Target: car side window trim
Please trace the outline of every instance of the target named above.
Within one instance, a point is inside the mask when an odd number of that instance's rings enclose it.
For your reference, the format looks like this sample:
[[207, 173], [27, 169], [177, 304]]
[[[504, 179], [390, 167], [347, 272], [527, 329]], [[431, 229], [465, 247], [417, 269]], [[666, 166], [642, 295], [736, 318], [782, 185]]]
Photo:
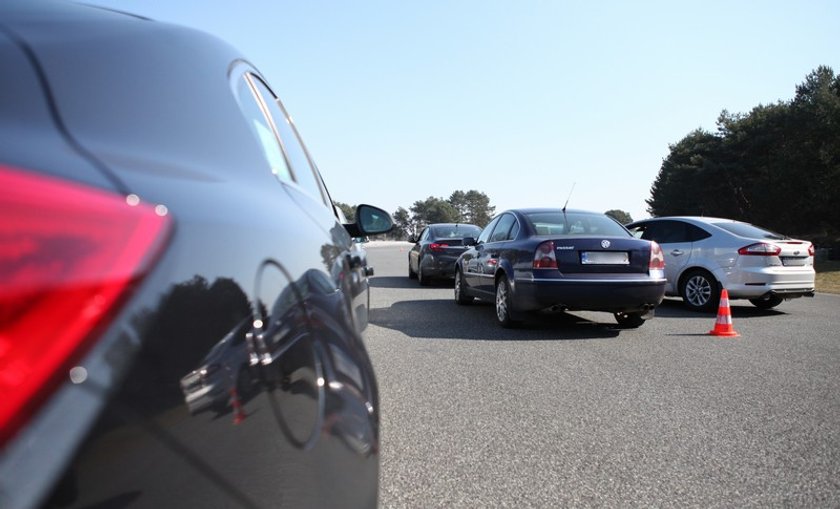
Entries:
[[[500, 242], [510, 240], [511, 236], [510, 234], [516, 224], [517, 225], [516, 217], [511, 214], [503, 214], [496, 223], [496, 224], [489, 238], [489, 242]], [[510, 223], [508, 224], [509, 219]]]
[[281, 101], [265, 81], [253, 73], [249, 73], [248, 77], [260, 97], [267, 116], [271, 118], [273, 128], [292, 171], [293, 180], [303, 190], [315, 198], [327, 203], [327, 197], [320, 174], [316, 174], [316, 167], [290, 115]]
[[489, 238], [496, 226], [496, 225], [501, 217], [502, 216], [498, 216], [492, 220], [485, 228], [479, 236], [477, 240], [477, 244], [482, 244], [488, 242]]
[[[274, 94], [265, 82], [248, 67], [232, 76], [234, 83], [242, 80], [246, 83], [251, 96], [251, 98], [239, 97], [240, 102], [251, 100], [258, 106], [265, 121], [269, 125], [274, 144], [278, 147], [284, 163], [283, 173], [288, 173], [288, 179], [278, 173], [276, 168], [272, 167], [272, 171], [279, 180], [288, 185], [294, 185], [304, 190], [300, 183], [300, 176], [296, 173], [302, 170], [296, 167], [290, 159], [287, 148], [276, 123], [280, 121], [285, 121], [287, 117], [279, 120], [274, 118], [259, 87], [263, 87], [276, 102], [281, 114], [286, 115], [286, 111], [279, 102]], [[307, 167], [313, 172], [313, 177], [317, 190], [317, 196], [312, 196], [326, 205], [331, 203], [322, 178], [313, 164], [309, 155], [299, 138], [295, 140], [299, 144], [306, 158]], [[258, 135], [259, 141], [264, 146], [270, 140], [265, 140], [262, 135]], [[290, 122], [294, 135], [298, 136], [295, 126]]]
[[240, 72], [231, 77], [231, 85], [243, 117], [262, 152], [270, 172], [281, 182], [292, 181], [292, 175], [285, 155], [277, 142], [276, 137], [262, 107], [261, 103], [256, 97], [250, 82], [244, 78], [245, 72]]

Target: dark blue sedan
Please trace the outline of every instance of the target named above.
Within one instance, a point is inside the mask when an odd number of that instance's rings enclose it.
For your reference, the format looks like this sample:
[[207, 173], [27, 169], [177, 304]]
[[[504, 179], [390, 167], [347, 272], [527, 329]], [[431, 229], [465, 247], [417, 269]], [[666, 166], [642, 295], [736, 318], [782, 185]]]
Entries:
[[471, 303], [474, 298], [495, 300], [497, 321], [504, 327], [513, 327], [524, 318], [527, 312], [547, 309], [558, 311], [601, 311], [613, 313], [621, 327], [638, 327], [653, 316], [655, 307], [662, 301], [665, 289], [664, 256], [659, 246], [654, 242], [634, 238], [624, 227], [605, 214], [574, 210], [541, 208], [509, 210], [498, 215], [486, 226], [477, 239], [466, 238], [464, 243], [471, 247], [457, 259], [454, 291], [456, 303], [463, 305]]

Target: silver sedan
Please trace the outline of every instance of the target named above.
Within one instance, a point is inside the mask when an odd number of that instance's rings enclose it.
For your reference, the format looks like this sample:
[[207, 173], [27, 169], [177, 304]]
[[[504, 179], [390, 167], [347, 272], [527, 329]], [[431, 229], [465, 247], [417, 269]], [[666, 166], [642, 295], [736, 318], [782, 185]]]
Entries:
[[682, 297], [688, 307], [695, 310], [711, 311], [717, 307], [721, 288], [726, 288], [731, 299], [747, 299], [756, 306], [763, 309], [773, 308], [787, 299], [814, 295], [815, 282], [814, 259], [814, 247], [811, 242], [795, 239], [743, 222], [723, 218], [684, 216], [654, 218], [631, 223], [626, 226], [636, 237], [656, 241], [662, 247], [666, 261], [665, 272], [667, 280], [666, 295]]

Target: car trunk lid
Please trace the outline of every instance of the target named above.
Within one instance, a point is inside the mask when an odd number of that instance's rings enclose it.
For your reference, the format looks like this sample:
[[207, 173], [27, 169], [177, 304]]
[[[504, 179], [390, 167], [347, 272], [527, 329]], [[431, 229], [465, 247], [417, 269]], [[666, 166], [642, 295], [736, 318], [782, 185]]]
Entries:
[[629, 238], [578, 238], [560, 237], [553, 240], [554, 252], [557, 262], [557, 270], [563, 273], [606, 273], [629, 274], [647, 274], [650, 266], [650, 243], [644, 240]]
[[784, 266], [803, 266], [808, 265], [811, 260], [811, 256], [810, 252], [811, 246], [811, 242], [796, 240], [787, 240], [783, 241], [778, 241], [774, 242], [781, 250], [778, 256]]
[[468, 248], [463, 243], [463, 239], [459, 238], [450, 238], [433, 241], [428, 248], [434, 253], [448, 254], [457, 257]]

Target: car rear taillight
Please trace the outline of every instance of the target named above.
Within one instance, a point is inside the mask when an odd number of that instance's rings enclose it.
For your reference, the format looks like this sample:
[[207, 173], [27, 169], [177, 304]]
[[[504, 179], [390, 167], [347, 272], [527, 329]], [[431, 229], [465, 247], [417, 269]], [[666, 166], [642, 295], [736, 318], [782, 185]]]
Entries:
[[660, 246], [654, 241], [650, 241], [651, 245], [649, 265], [649, 270], [651, 271], [656, 270], [660, 271], [664, 271], [665, 267], [665, 261], [664, 254]]
[[781, 247], [773, 244], [763, 243], [756, 243], [741, 248], [737, 251], [739, 255], [759, 256], [778, 256], [781, 252]]
[[808, 252], [809, 256], [814, 257], [815, 255], [815, 246], [812, 244], [810, 244], [808, 250]]
[[0, 334], [0, 445], [6, 442], [29, 418], [90, 346], [98, 331], [116, 311], [132, 286], [140, 280], [164, 245], [171, 224], [164, 207], [156, 208], [143, 203], [133, 194], [128, 198], [78, 184], [0, 166]]
[[429, 246], [430, 251], [437, 252], [443, 252], [448, 245], [446, 244], [435, 243], [431, 243]]
[[555, 245], [553, 241], [547, 241], [542, 243], [536, 248], [533, 263], [533, 268], [537, 269], [542, 268], [558, 268], [555, 251]]

